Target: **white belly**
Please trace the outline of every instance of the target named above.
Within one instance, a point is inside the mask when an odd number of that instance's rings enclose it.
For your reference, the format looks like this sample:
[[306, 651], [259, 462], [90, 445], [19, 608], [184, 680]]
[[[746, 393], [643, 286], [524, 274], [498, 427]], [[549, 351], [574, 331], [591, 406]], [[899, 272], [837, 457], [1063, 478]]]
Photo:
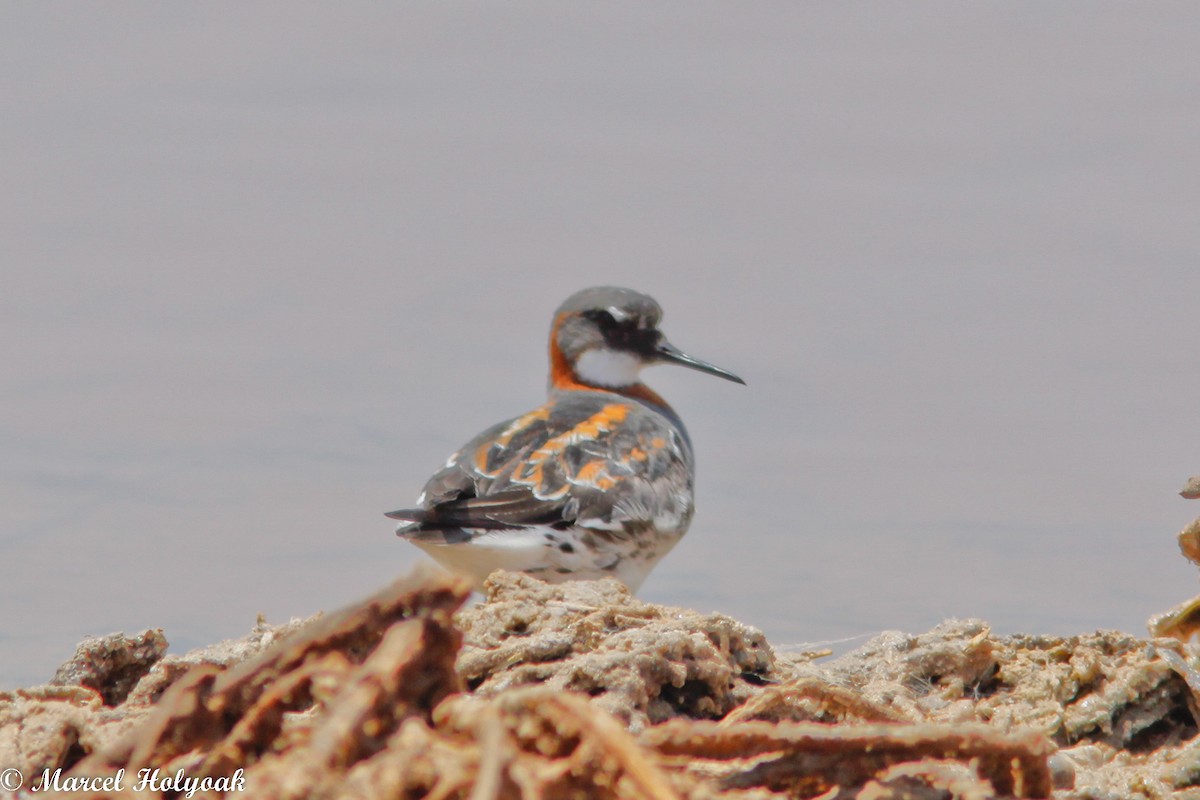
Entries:
[[584, 529], [527, 528], [498, 531], [474, 531], [469, 541], [452, 544], [413, 542], [449, 571], [467, 576], [478, 588], [495, 569], [528, 573], [551, 583], [614, 577], [636, 592], [654, 566], [681, 538], [684, 531], [670, 532], [656, 531], [650, 534], [651, 539], [604, 539]]

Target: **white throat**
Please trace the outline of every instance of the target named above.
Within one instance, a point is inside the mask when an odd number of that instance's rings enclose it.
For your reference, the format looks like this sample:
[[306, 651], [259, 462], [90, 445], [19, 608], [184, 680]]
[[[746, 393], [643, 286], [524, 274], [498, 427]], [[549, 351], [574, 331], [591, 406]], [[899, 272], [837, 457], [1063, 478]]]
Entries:
[[586, 350], [574, 364], [575, 373], [583, 383], [611, 388], [622, 388], [631, 386], [639, 382], [639, 373], [645, 362], [631, 353], [602, 348]]

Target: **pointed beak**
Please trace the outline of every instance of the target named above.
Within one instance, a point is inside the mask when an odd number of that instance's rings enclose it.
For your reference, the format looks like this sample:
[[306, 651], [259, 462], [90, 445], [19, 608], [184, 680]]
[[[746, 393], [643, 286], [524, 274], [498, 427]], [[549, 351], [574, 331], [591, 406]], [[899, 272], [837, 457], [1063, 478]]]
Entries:
[[661, 339], [653, 351], [659, 362], [678, 364], [740, 384], [745, 385], [745, 381], [736, 375], [709, 363], [687, 355], [664, 339]]

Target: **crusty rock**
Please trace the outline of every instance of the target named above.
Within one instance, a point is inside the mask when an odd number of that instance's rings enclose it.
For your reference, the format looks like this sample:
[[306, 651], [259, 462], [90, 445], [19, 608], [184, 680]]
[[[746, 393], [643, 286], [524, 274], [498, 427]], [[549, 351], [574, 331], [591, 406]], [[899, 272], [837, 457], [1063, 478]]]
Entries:
[[94, 744], [98, 737], [98, 713], [104, 706], [99, 691], [81, 686], [41, 686], [28, 689], [0, 693], [0, 767], [18, 769], [24, 775], [32, 775], [46, 768], [55, 769], [69, 765], [73, 753]]
[[286, 623], [275, 626], [269, 625], [261, 616], [250, 633], [243, 637], [223, 641], [196, 649], [180, 655], [167, 654], [155, 663], [142, 677], [130, 693], [129, 702], [135, 704], [154, 703], [172, 683], [195, 666], [204, 664], [217, 667], [224, 667], [242, 662], [255, 656], [278, 641], [320, 619], [321, 614], [306, 618], [295, 618]]
[[1200, 499], [1200, 476], [1192, 476], [1187, 482], [1184, 487], [1180, 490], [1179, 494], [1186, 499]]
[[660, 606], [637, 600], [616, 580], [583, 581], [552, 585], [523, 574], [497, 572], [486, 581], [487, 602], [464, 610], [457, 616], [464, 633], [464, 647], [458, 663], [459, 672], [477, 696], [490, 697], [517, 686], [540, 685], [584, 694], [635, 730], [679, 716], [695, 719], [719, 719], [750, 698], [765, 681], [776, 680], [773, 652], [760, 631], [719, 614], [702, 614], [684, 609]]
[[[1057, 749], [1044, 737], [1032, 730], [1009, 736], [983, 724], [951, 726], [929, 724], [833, 726], [804, 723], [743, 722], [728, 726], [704, 722], [685, 723], [675, 720], [644, 732], [641, 741], [665, 756], [675, 758], [687, 770], [715, 774], [708, 762], [732, 762], [732, 766], [717, 778], [722, 788], [737, 789], [756, 787], [808, 797], [848, 787], [893, 781], [902, 774], [912, 780], [931, 769], [931, 763], [953, 763], [973, 769], [969, 783], [977, 792], [986, 788], [1002, 796], [1048, 798], [1052, 785], [1046, 758]], [[942, 783], [949, 777], [944, 771], [932, 769]], [[963, 775], [955, 769], [953, 782]], [[904, 764], [907, 771], [895, 772]]]
[[139, 680], [162, 658], [169, 644], [160, 629], [152, 629], [130, 638], [119, 632], [101, 637], [87, 637], [79, 644], [74, 655], [58, 668], [49, 685], [57, 686], [85, 686], [97, 690], [106, 706], [116, 706], [125, 700]]
[[[1200, 595], [1150, 619], [1147, 624], [1151, 636], [1175, 638], [1185, 642], [1191, 640], [1200, 630]], [[1180, 551], [1193, 565], [1200, 566], [1200, 517], [1190, 523], [1178, 534], [1177, 539]], [[1200, 499], [1200, 476], [1191, 477], [1179, 494], [1186, 499]]]
[[[460, 611], [467, 584], [447, 576], [416, 575], [340, 612], [275, 630], [260, 624], [248, 638], [173, 660], [163, 657], [116, 708], [103, 705], [104, 687], [45, 687], [0, 696], [0, 759], [34, 774], [61, 766], [68, 778], [149, 769], [217, 782], [194, 797], [349, 798], [435, 797], [453, 800], [550, 798], [779, 800], [784, 797], [855, 799], [1048, 797], [1190, 797], [1200, 783], [1200, 738], [1193, 710], [1200, 695], [1200, 649], [1175, 639], [1142, 640], [1112, 631], [1073, 637], [995, 636], [984, 622], [952, 620], [925, 634], [885, 633], [853, 652], [827, 662], [777, 660], [759, 632], [724, 617], [643, 603], [612, 581], [547, 585], [526, 576], [498, 574], [490, 580], [488, 602]], [[187, 792], [133, 790], [130, 779], [120, 792], [77, 791], [77, 798], [154, 798]]]

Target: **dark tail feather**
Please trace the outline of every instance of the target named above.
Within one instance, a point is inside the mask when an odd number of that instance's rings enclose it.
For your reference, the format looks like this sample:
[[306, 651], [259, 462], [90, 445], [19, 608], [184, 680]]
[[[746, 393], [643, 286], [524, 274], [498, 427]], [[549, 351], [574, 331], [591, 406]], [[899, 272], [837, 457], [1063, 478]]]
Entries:
[[449, 537], [465, 535], [463, 530], [505, 530], [543, 525], [563, 526], [569, 523], [562, 516], [562, 503], [544, 501], [523, 490], [513, 490], [479, 498], [472, 496], [441, 503], [431, 509], [405, 509], [389, 512], [384, 516], [410, 523], [396, 530], [399, 536], [412, 540], [425, 539], [432, 540], [439, 537], [421, 535], [443, 533]]
[[386, 512], [384, 516], [394, 519], [421, 523], [427, 521], [430, 515], [430, 511], [423, 509], [402, 509], [397, 511]]
[[436, 509], [404, 509], [385, 513], [386, 517], [411, 523], [397, 528], [397, 536], [414, 540], [454, 539], [458, 541], [469, 537], [460, 529], [467, 528], [489, 530], [501, 530], [514, 528], [513, 524], [475, 515], [448, 514]]

